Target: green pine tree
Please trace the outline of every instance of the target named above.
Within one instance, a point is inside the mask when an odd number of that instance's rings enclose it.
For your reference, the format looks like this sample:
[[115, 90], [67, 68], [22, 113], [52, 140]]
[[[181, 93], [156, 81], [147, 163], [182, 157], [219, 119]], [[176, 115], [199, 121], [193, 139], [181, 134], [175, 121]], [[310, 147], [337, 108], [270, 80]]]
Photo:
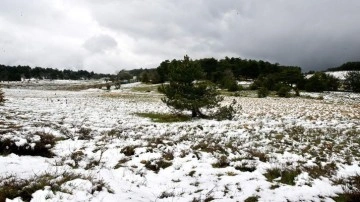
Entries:
[[178, 63], [174, 63], [169, 66], [169, 84], [163, 84], [159, 89], [159, 91], [166, 95], [162, 100], [163, 102], [173, 109], [181, 112], [186, 110], [191, 112], [193, 117], [206, 117], [206, 115], [201, 112], [201, 108], [211, 108], [218, 107], [220, 102], [223, 100], [223, 97], [219, 95], [214, 84], [208, 81], [204, 81], [203, 79], [205, 75], [199, 63], [192, 61], [188, 56], [184, 56], [184, 60]]
[[349, 71], [345, 77], [345, 86], [347, 90], [351, 90], [351, 91], [359, 93], [360, 91], [360, 71]]

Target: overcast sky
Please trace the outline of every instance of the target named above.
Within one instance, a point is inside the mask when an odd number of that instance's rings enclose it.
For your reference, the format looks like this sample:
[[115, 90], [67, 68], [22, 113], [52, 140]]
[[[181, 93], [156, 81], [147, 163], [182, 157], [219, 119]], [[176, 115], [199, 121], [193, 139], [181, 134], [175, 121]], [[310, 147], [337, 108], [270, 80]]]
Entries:
[[260, 59], [284, 65], [294, 65], [302, 67], [304, 71], [338, 66], [347, 61], [360, 61], [360, 0], [188, 0], [0, 0], [0, 64], [11, 65], [24, 65], [59, 68], [84, 69], [97, 72], [112, 73], [122, 69], [147, 68], [156, 68], [164, 59], [181, 59], [186, 54], [194, 59], [207, 57], [222, 58], [226, 56], [250, 59]]

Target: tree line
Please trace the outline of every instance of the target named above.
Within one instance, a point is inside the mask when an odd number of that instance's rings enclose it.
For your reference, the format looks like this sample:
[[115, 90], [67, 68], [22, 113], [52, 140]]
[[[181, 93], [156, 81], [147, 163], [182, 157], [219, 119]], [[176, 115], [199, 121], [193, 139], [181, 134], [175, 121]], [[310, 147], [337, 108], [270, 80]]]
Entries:
[[[242, 86], [238, 85], [237, 81], [249, 80], [254, 81], [250, 88], [251, 90], [276, 91], [282, 91], [284, 92], [292, 90], [297, 91], [302, 90], [314, 92], [331, 91], [335, 91], [341, 89], [358, 92], [357, 87], [358, 76], [355, 72], [360, 70], [360, 62], [349, 62], [335, 68], [330, 68], [327, 70], [336, 71], [345, 70], [355, 71], [347, 77], [346, 81], [341, 81], [333, 76], [327, 74], [323, 72], [314, 72], [312, 77], [306, 78], [302, 72], [300, 67], [292, 66], [285, 66], [261, 60], [250, 60], [231, 57], [226, 57], [222, 59], [208, 58], [203, 58], [195, 60], [190, 60], [190, 62], [200, 67], [204, 75], [203, 79], [211, 82], [215, 84], [219, 87], [234, 92], [242, 89]], [[135, 77], [142, 82], [155, 84], [162, 83], [169, 81], [170, 70], [175, 66], [179, 66], [184, 60], [173, 59], [162, 61], [157, 68], [149, 69], [144, 69], [122, 70], [115, 74], [100, 74], [83, 70], [61, 70], [50, 68], [43, 68], [39, 67], [31, 68], [28, 66], [10, 66], [0, 65], [0, 81], [19, 81], [22, 79], [28, 79], [32, 78], [39, 79], [68, 79], [72, 80], [87, 79], [97, 79], [105, 77], [116, 83], [132, 80]]]
[[[233, 58], [226, 57], [223, 59], [217, 60], [213, 58], [206, 58], [190, 61], [199, 65], [204, 73], [204, 79], [212, 82], [222, 88], [227, 89], [230, 91], [237, 91], [242, 89], [237, 83], [238, 80], [255, 80], [255, 81], [251, 88], [253, 89], [257, 89], [264, 86], [270, 90], [273, 90], [277, 88], [281, 85], [295, 86], [300, 87], [304, 86], [304, 76], [301, 71], [301, 67], [291, 66], [282, 66], [277, 63], [272, 63], [260, 60], [249, 60], [238, 58]], [[163, 83], [169, 80], [169, 74], [173, 66], [178, 66], [181, 61], [179, 60], [164, 60], [157, 68], [155, 73], [152, 73], [152, 77], [156, 79], [152, 83]]]
[[[359, 92], [357, 87], [358, 75], [357, 71], [360, 70], [360, 62], [349, 62], [335, 68], [328, 69], [336, 72], [342, 70], [353, 71], [347, 75], [346, 80], [342, 81], [335, 77], [324, 72], [319, 72], [311, 71], [311, 77], [307, 77], [302, 71], [300, 67], [294, 66], [283, 66], [278, 64], [260, 60], [250, 60], [238, 58], [233, 58], [226, 57], [218, 60], [214, 58], [205, 58], [189, 61], [195, 65], [200, 67], [204, 75], [201, 79], [207, 80], [215, 84], [219, 87], [234, 92], [242, 89], [242, 86], [238, 85], [237, 81], [251, 80], [254, 83], [248, 88], [251, 90], [262, 90], [262, 95], [266, 95], [268, 91], [277, 91], [280, 96], [289, 96], [289, 91], [294, 90], [297, 95], [300, 90], [311, 92], [336, 91], [340, 89], [350, 91]], [[127, 74], [135, 76], [141, 81], [145, 83], [151, 83], [155, 84], [168, 82], [171, 71], [174, 67], [181, 65], [183, 60], [174, 59], [162, 61], [158, 67], [154, 69], [137, 69], [126, 71]], [[124, 72], [119, 72], [118, 77], [124, 78]]]
[[[269, 75], [276, 76], [277, 79], [282, 79], [289, 83], [296, 83], [300, 78], [302, 76], [300, 67], [290, 66], [282, 66], [277, 63], [274, 64], [266, 61], [258, 60], [250, 60], [238, 58], [233, 58], [226, 57], [223, 59], [218, 60], [214, 58], [204, 58], [196, 60], [191, 60], [192, 63], [195, 63], [200, 66], [205, 75], [204, 79], [211, 81], [214, 83], [226, 88], [234, 87], [234, 80], [252, 80]], [[168, 60], [163, 61], [156, 69], [146, 69], [142, 71], [137, 70], [138, 75], [141, 80], [145, 82], [158, 83], [163, 83], [169, 80], [170, 67], [179, 65], [182, 61], [174, 59], [170, 61]]]
[[50, 68], [46, 68], [38, 67], [32, 68], [28, 66], [12, 66], [0, 65], [0, 81], [20, 81], [23, 79], [32, 79], [30, 78], [39, 79], [48, 79], [53, 80], [57, 79], [64, 80], [70, 80], [93, 79], [99, 79], [105, 77], [110, 77], [110, 74], [102, 74], [91, 72], [84, 70], [78, 70], [74, 71], [69, 69], [61, 70]]
[[[223, 59], [217, 60], [213, 58], [206, 58], [189, 61], [199, 66], [205, 75], [201, 78], [207, 80], [215, 84], [221, 88], [231, 91], [240, 91], [242, 87], [238, 85], [237, 81], [242, 80], [252, 80], [253, 84], [248, 88], [251, 90], [261, 90], [266, 93], [268, 91], [277, 91], [278, 95], [284, 97], [289, 96], [289, 92], [293, 89], [298, 96], [300, 90], [312, 92], [332, 91], [336, 91], [340, 89], [350, 91], [359, 92], [359, 79], [360, 62], [348, 62], [336, 68], [332, 68], [332, 70], [345, 70], [352, 71], [346, 77], [344, 82], [331, 75], [321, 72], [313, 72], [312, 76], [306, 78], [306, 75], [302, 73], [301, 68], [296, 66], [283, 66], [278, 64], [260, 60], [250, 60], [238, 58], [232, 58], [226, 57]], [[174, 59], [173, 61], [165, 60], [154, 70], [145, 70], [139, 74], [142, 82], [163, 83], [169, 81], [169, 76], [173, 68], [180, 65], [183, 61]], [[185, 73], [183, 76], [186, 77]]]
[[328, 71], [360, 71], [360, 62], [348, 62], [346, 63], [345, 63], [338, 67], [328, 68]]

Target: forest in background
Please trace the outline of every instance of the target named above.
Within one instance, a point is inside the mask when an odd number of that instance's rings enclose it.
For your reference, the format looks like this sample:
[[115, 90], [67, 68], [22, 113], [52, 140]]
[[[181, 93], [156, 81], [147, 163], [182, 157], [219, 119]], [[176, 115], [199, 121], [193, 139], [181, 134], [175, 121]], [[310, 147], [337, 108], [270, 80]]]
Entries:
[[47, 79], [53, 80], [57, 79], [64, 80], [70, 80], [93, 79], [99, 79], [105, 77], [110, 77], [110, 74], [102, 74], [91, 72], [84, 70], [75, 70], [77, 71], [66, 69], [62, 70], [50, 68], [46, 68], [38, 67], [32, 68], [29, 66], [12, 66], [0, 65], [0, 81], [20, 81], [23, 79]]
[[[252, 60], [226, 57], [218, 60], [214, 58], [204, 58], [190, 61], [201, 67], [204, 73], [203, 79], [208, 80], [216, 84], [221, 88], [234, 92], [242, 89], [238, 84], [238, 81], [246, 81], [250, 80], [255, 82], [250, 87], [251, 90], [257, 90], [261, 88], [265, 88], [272, 91], [278, 91], [280, 88], [289, 87], [295, 90], [303, 90], [316, 92], [329, 91], [337, 91], [339, 88], [350, 89], [335, 77], [321, 72], [310, 71], [314, 76], [310, 78], [306, 78], [300, 67], [294, 66], [283, 66], [278, 64], [260, 60]], [[38, 67], [32, 68], [28, 66], [12, 66], [0, 65], [0, 81], [20, 81], [26, 79], [45, 79], [54, 80], [58, 79], [63, 80], [78, 80], [99, 79], [104, 78], [113, 82], [127, 82], [131, 80], [135, 77], [137, 81], [154, 84], [163, 83], [169, 80], [168, 76], [170, 68], [179, 64], [183, 61], [174, 59], [162, 61], [157, 68], [149, 69], [145, 69], [121, 70], [114, 74], [102, 74], [91, 72], [84, 70], [72, 70], [66, 69], [62, 70]], [[327, 71], [360, 71], [360, 62], [348, 62], [338, 67], [329, 68]]]

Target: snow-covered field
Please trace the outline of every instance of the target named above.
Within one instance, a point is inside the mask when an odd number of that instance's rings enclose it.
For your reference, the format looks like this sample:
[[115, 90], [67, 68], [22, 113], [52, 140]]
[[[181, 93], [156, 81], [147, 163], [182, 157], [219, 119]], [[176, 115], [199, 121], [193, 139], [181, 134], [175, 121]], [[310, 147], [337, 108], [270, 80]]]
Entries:
[[[160, 100], [161, 95], [151, 92], [136, 92], [131, 89], [142, 85], [138, 83], [121, 86], [120, 90], [106, 91], [95, 89], [80, 91], [54, 91], [16, 88], [4, 89], [7, 101], [4, 106], [0, 106], [0, 148], [5, 140], [13, 142], [18, 147], [33, 149], [45, 133], [56, 137], [56, 145], [46, 145], [54, 155], [48, 157], [8, 154], [0, 155], [0, 188], [8, 178], [19, 180], [50, 175], [49, 185], [33, 191], [32, 201], [211, 201], [257, 201], [332, 201], [337, 195], [346, 191], [347, 178], [360, 174], [360, 94], [340, 93], [307, 94], [307, 98], [267, 98], [227, 97], [224, 102], [231, 102], [235, 98], [241, 107], [232, 121], [219, 121], [198, 119], [186, 122], [166, 123], [156, 123], [147, 118], [139, 117], [134, 113], [145, 112], [169, 113], [169, 109]], [[75, 177], [59, 182], [63, 173], [72, 173]], [[55, 191], [52, 181], [60, 185]], [[20, 196], [13, 201], [21, 201]], [[311, 99], [320, 96], [324, 99]]]

